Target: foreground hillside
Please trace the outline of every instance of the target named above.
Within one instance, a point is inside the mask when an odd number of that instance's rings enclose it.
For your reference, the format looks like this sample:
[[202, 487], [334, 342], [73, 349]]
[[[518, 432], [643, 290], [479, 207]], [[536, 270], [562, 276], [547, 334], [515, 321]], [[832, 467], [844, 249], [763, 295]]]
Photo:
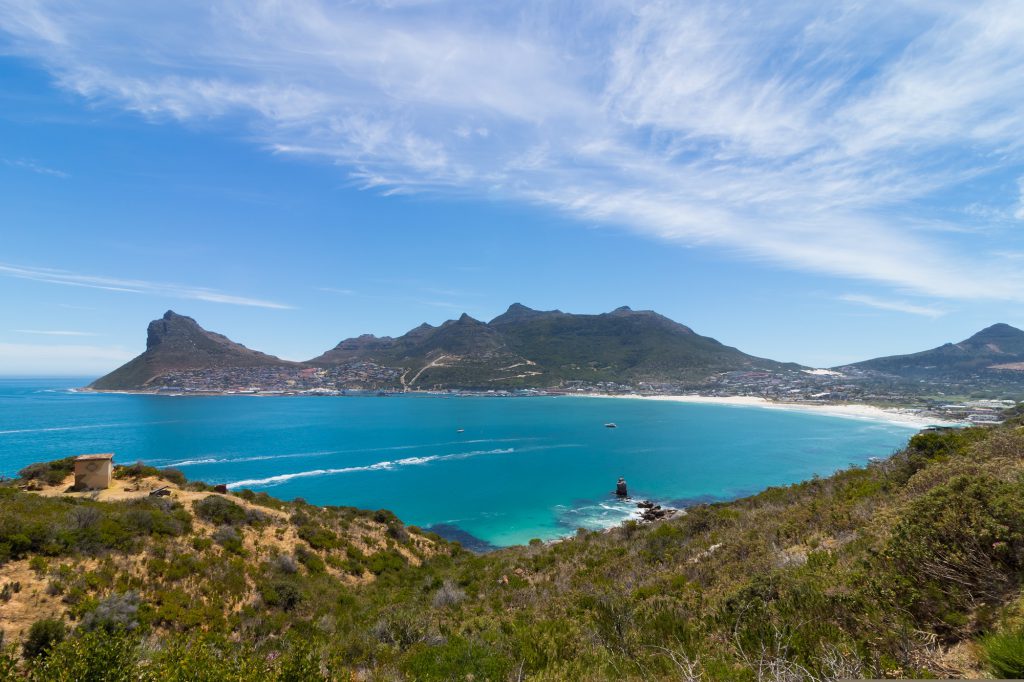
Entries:
[[[219, 496], [200, 485], [182, 485], [174, 471], [122, 470], [128, 485], [100, 500], [62, 494], [66, 464], [36, 466], [0, 491], [0, 619], [7, 638], [2, 674], [40, 679], [359, 679], [363, 680], [828, 679], [839, 677], [1024, 675], [1024, 434], [1019, 419], [999, 428], [923, 433], [889, 460], [729, 503], [695, 507], [682, 517], [649, 525], [627, 524], [608, 533], [582, 532], [564, 542], [519, 547], [479, 556], [405, 526], [389, 514], [282, 502], [247, 492]], [[177, 481], [171, 498], [150, 498], [145, 489], [158, 484], [154, 474]]]

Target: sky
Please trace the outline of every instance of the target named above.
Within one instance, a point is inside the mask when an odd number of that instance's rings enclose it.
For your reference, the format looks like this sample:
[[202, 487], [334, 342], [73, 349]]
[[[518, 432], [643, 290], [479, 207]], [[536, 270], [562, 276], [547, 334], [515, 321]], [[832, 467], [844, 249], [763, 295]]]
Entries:
[[170, 308], [248, 346], [289, 359], [309, 359], [354, 334], [398, 335], [425, 321], [436, 325], [463, 312], [487, 321], [517, 301], [534, 308], [598, 314], [623, 305], [652, 309], [751, 354], [820, 367], [914, 351], [965, 338], [996, 321], [1024, 326], [1024, 2], [638, 2], [610, 0], [472, 3], [416, 0], [125, 2], [0, 0], [0, 375], [100, 376], [145, 349], [145, 325]]

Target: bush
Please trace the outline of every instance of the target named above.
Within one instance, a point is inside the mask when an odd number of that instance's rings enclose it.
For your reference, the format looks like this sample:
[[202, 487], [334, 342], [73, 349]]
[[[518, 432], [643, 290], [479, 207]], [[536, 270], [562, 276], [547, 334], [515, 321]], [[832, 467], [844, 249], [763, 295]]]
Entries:
[[317, 554], [300, 545], [296, 547], [296, 559], [306, 567], [310, 574], [320, 574], [325, 572], [326, 568], [324, 560]]
[[52, 485], [58, 485], [69, 475], [74, 472], [74, 456], [50, 462], [34, 463], [25, 467], [18, 472], [19, 477], [26, 481], [37, 481]]
[[997, 678], [1006, 679], [1015, 679], [1024, 678], [1024, 630], [1018, 630], [1014, 632], [994, 634], [984, 638], [981, 643], [984, 657], [991, 671]]
[[433, 596], [432, 603], [435, 608], [442, 608], [459, 604], [465, 599], [466, 595], [464, 591], [456, 586], [451, 580], [445, 580], [443, 584]]
[[225, 525], [218, 528], [213, 535], [213, 540], [229, 551], [240, 555], [244, 550], [242, 537], [238, 530], [232, 526]]
[[247, 518], [246, 510], [238, 504], [218, 495], [210, 495], [205, 498], [194, 503], [193, 508], [197, 516], [215, 525], [238, 525], [244, 523]]
[[46, 655], [55, 646], [66, 638], [67, 630], [63, 621], [55, 619], [45, 619], [36, 622], [31, 626], [28, 637], [23, 644], [23, 655], [28, 659], [35, 659]]
[[102, 600], [96, 608], [85, 615], [80, 624], [80, 630], [87, 631], [100, 629], [110, 633], [119, 630], [135, 630], [139, 625], [137, 617], [140, 604], [140, 599], [138, 595], [132, 592], [120, 594], [113, 594]]
[[1024, 493], [1024, 483], [1009, 483], [987, 475], [958, 476], [913, 501], [896, 526], [883, 556], [883, 567], [888, 569], [881, 579], [893, 581], [906, 606], [927, 624], [948, 631], [958, 625], [957, 614], [969, 612], [977, 602], [998, 603], [1010, 591], [1016, 588], [1024, 549], [1024, 510], [1020, 503]]
[[275, 556], [271, 563], [274, 570], [287, 575], [292, 575], [298, 572], [298, 565], [294, 558], [288, 555], [281, 555]]
[[340, 547], [341, 543], [337, 535], [332, 531], [321, 526], [310, 523], [306, 523], [299, 527], [297, 533], [299, 537], [307, 542], [312, 548], [317, 550], [334, 549]]
[[291, 582], [280, 580], [264, 586], [260, 592], [264, 602], [269, 606], [278, 607], [285, 611], [290, 611], [297, 607], [302, 600], [302, 596], [301, 592], [297, 586]]
[[31, 668], [31, 679], [48, 682], [69, 682], [101, 680], [105, 682], [127, 682], [140, 679], [137, 669], [139, 649], [136, 639], [126, 633], [108, 633], [101, 630], [76, 634], [54, 647], [45, 660], [39, 658]]

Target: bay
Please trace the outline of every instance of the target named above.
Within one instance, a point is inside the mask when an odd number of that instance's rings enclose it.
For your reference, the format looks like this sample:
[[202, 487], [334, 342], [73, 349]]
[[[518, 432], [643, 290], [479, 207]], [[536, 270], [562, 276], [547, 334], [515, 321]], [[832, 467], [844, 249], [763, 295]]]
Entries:
[[581, 526], [592, 529], [616, 525], [636, 512], [633, 503], [616, 500], [611, 492], [619, 475], [627, 479], [632, 497], [673, 505], [732, 498], [865, 463], [870, 457], [884, 457], [903, 446], [916, 429], [900, 424], [850, 419], [820, 414], [717, 405], [569, 397], [504, 398], [409, 395], [382, 397], [323, 397], [169, 396], [77, 393], [70, 389], [88, 382], [81, 379], [0, 379], [0, 473], [11, 476], [28, 463], [93, 452], [114, 452], [116, 463], [142, 462], [179, 468], [191, 479], [261, 490], [285, 499], [300, 497], [312, 503], [391, 509], [406, 523], [435, 528], [452, 537], [469, 533], [480, 546], [503, 546], [568, 535]]

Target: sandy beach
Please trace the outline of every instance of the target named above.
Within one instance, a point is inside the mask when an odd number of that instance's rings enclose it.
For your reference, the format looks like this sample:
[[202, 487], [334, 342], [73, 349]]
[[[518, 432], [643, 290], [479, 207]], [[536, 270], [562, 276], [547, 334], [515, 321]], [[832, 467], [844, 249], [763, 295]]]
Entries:
[[812, 405], [800, 403], [788, 403], [771, 401], [764, 398], [752, 396], [737, 396], [725, 397], [690, 395], [655, 395], [651, 396], [587, 394], [588, 397], [632, 399], [677, 402], [713, 404], [738, 407], [752, 407], [770, 409], [807, 412], [859, 420], [891, 423], [914, 428], [923, 428], [927, 426], [960, 426], [960, 423], [938, 419], [919, 414], [913, 411], [896, 408], [884, 408], [860, 404], [830, 404]]

